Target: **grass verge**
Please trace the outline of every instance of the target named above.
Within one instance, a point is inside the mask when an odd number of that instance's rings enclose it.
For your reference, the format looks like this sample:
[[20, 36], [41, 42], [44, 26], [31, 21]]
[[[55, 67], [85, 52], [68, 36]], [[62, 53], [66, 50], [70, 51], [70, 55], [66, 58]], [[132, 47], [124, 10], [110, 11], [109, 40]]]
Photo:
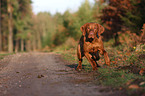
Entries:
[[14, 54], [15, 53], [2, 53], [4, 54], [0, 54], [0, 60], [4, 58], [6, 56]]

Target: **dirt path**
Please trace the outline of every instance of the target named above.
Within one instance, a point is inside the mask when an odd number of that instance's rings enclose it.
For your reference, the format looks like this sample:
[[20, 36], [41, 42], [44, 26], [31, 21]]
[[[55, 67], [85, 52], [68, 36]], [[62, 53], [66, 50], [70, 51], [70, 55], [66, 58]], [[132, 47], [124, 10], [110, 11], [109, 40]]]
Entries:
[[20, 53], [22, 54], [17, 54], [8, 56], [4, 58], [4, 59], [0, 61], [0, 96], [106, 96], [115, 94], [111, 91], [103, 91], [102, 93], [103, 87], [97, 86], [95, 85], [93, 81], [94, 77], [93, 78], [93, 73], [78, 72], [73, 69], [75, 68], [71, 68], [65, 65], [69, 65], [67, 63], [60, 59], [60, 56], [52, 53]]

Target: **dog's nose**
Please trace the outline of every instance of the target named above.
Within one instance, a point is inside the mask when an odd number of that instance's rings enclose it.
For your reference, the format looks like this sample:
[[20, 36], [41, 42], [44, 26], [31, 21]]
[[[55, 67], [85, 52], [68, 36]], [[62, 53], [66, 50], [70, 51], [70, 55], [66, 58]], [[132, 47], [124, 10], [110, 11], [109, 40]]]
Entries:
[[92, 31], [90, 34], [94, 34]]
[[94, 38], [94, 34], [95, 34], [92, 30], [89, 34], [88, 38]]
[[94, 35], [94, 32], [92, 31], [91, 30], [90, 35]]

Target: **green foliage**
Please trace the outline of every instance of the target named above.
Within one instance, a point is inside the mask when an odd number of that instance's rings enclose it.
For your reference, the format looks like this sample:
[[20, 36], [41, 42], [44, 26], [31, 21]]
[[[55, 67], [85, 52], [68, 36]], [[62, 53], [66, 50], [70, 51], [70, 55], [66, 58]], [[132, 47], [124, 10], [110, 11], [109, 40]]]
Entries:
[[79, 21], [81, 24], [85, 24], [87, 22], [93, 22], [93, 19], [92, 14], [93, 16], [92, 12], [92, 8], [89, 2], [87, 1], [89, 0], [85, 0], [84, 4], [83, 2], [77, 13], [78, 17], [79, 17]]
[[133, 54], [128, 58], [128, 62], [132, 64], [133, 63], [135, 63], [138, 59], [139, 58], [135, 55]]
[[100, 18], [103, 14], [102, 15], [102, 10], [106, 7], [106, 3], [102, 4], [101, 5], [101, 1], [97, 0], [99, 1], [96, 1], [94, 5], [92, 10], [93, 14], [93, 19], [94, 17], [96, 21], [94, 21], [100, 24], [102, 23], [101, 19]]
[[76, 48], [77, 42], [71, 37], [70, 37], [65, 41], [66, 42], [61, 45], [55, 48], [55, 52], [57, 49], [57, 51], [61, 51], [64, 50], [62, 51], [67, 50], [71, 49]]
[[141, 31], [140, 30], [142, 27], [145, 21], [145, 17], [144, 19], [145, 15], [145, 5], [144, 7], [145, 1], [143, 0], [130, 0], [131, 4], [131, 9], [127, 10], [126, 11], [126, 15], [122, 16], [121, 17], [121, 18], [124, 22], [125, 25], [130, 28], [131, 31], [136, 33], [139, 34], [140, 34]]
[[15, 53], [3, 53], [5, 54], [0, 54], [0, 60], [4, 58], [4, 57], [9, 55], [13, 55]]
[[[31, 4], [31, 0], [10, 0], [12, 4], [13, 12], [12, 11], [13, 21], [13, 35], [14, 41], [13, 39], [14, 44], [12, 45], [16, 46], [15, 42], [17, 42], [17, 47], [24, 46], [26, 49], [28, 46], [34, 48], [28, 48], [31, 49], [40, 49], [42, 45], [43, 49], [44, 48], [46, 47], [44, 46], [55, 47], [65, 43], [69, 38], [73, 38], [75, 41], [79, 40], [79, 39], [82, 34], [81, 30], [80, 32], [80, 27], [84, 24], [88, 22], [100, 22], [98, 16], [99, 18], [99, 14], [101, 11], [101, 6], [97, 1], [96, 3], [92, 5], [88, 0], [84, 0], [84, 1], [76, 12], [72, 13], [67, 10], [64, 14], [62, 14], [58, 12], [54, 15], [52, 15], [48, 12], [41, 12], [39, 13], [35, 16], [32, 12]], [[8, 37], [6, 35], [8, 34], [7, 26], [8, 28], [7, 22], [6, 24], [8, 18], [7, 9], [7, 1], [4, 0], [2, 6], [2, 14], [5, 15], [3, 19], [2, 29], [4, 33], [3, 34], [3, 38], [5, 35], [7, 40]], [[68, 48], [70, 48], [73, 46], [69, 45], [68, 44]], [[21, 43], [22, 40], [24, 40], [22, 45]], [[30, 45], [31, 42], [34, 45]], [[5, 43], [4, 47], [6, 45]], [[99, 7], [99, 12], [98, 10]], [[20, 49], [22, 48], [17, 48]], [[94, 15], [95, 13], [95, 17]]]
[[99, 81], [98, 83], [108, 86], [117, 87], [124, 87], [127, 82], [128, 81], [136, 78], [137, 76], [136, 75], [131, 73], [127, 73], [127, 72], [123, 70], [121, 71], [117, 71], [113, 69], [109, 68], [108, 69], [104, 68], [99, 68], [97, 73], [99, 74], [96, 79]]
[[[37, 15], [39, 23], [37, 24], [43, 29], [37, 29], [40, 30], [46, 31], [44, 33], [47, 33], [46, 34], [42, 36], [43, 43], [41, 44], [44, 46], [48, 45], [48, 46], [52, 47], [62, 45], [66, 43], [69, 38], [74, 38], [74, 40], [79, 40], [79, 39], [82, 34], [81, 30], [80, 32], [80, 27], [84, 24], [88, 22], [95, 22], [96, 20], [93, 15], [93, 11], [96, 10], [91, 5], [88, 0], [85, 0], [80, 7], [77, 12], [73, 13], [71, 13], [67, 10], [63, 15], [59, 13], [57, 13], [53, 16], [48, 17], [46, 14], [48, 13], [40, 13]], [[43, 22], [49, 22], [47, 23], [43, 24], [45, 23]], [[96, 6], [98, 5], [93, 5]], [[46, 25], [47, 27], [44, 26]], [[68, 47], [69, 49], [69, 44]], [[47, 21], [46, 19], [47, 17]], [[43, 32], [41, 33], [43, 34]], [[47, 34], [48, 32], [48, 36]]]
[[35, 32], [41, 35], [42, 41], [42, 45], [43, 47], [47, 46], [51, 46], [53, 41], [52, 42], [53, 35], [54, 35], [56, 31], [55, 24], [53, 21], [53, 19], [51, 15], [49, 15], [51, 14], [46, 12], [42, 12], [38, 14], [34, 21], [35, 21], [34, 25], [35, 23], [35, 29], [33, 30], [37, 31]]
[[85, 0], [85, 2], [83, 2], [79, 9], [76, 13], [77, 17], [75, 18], [74, 19], [74, 24], [72, 25], [74, 29], [74, 31], [73, 29], [74, 33], [73, 37], [77, 40], [79, 39], [81, 34], [80, 29], [81, 26], [88, 22], [95, 22], [95, 18], [93, 18], [93, 9], [89, 2], [87, 1], [89, 0]]
[[[31, 4], [31, 0], [10, 0], [12, 5], [13, 31], [13, 36], [14, 40], [13, 40], [15, 48], [16, 48], [16, 44], [19, 47], [24, 45], [26, 49], [29, 45], [31, 48], [29, 49], [39, 49], [44, 48], [48, 46], [52, 48], [62, 45], [66, 45], [65, 44], [69, 38], [73, 38], [74, 42], [79, 40], [79, 39], [82, 34], [83, 33], [79, 30], [81, 26], [88, 22], [95, 22], [99, 23], [104, 22], [104, 27], [108, 28], [112, 27], [110, 31], [104, 32], [107, 36], [108, 37], [114, 37], [113, 33], [115, 33], [119, 30], [120, 30], [122, 25], [124, 25], [134, 32], [140, 34], [140, 30], [142, 25], [145, 21], [144, 19], [145, 13], [144, 7], [145, 1], [143, 0], [139, 0], [139, 2], [136, 1], [138, 0], [130, 0], [130, 2], [127, 0], [119, 1], [121, 0], [110, 0], [110, 3], [101, 2], [100, 0], [97, 1], [93, 4], [90, 3], [89, 0], [84, 0], [81, 5], [78, 9], [78, 11], [74, 12], [73, 13], [68, 10], [63, 14], [62, 14], [58, 12], [54, 15], [52, 15], [48, 12], [41, 12], [35, 16], [32, 12]], [[1, 27], [2, 32], [2, 36], [5, 41], [3, 45], [3, 49], [7, 50], [8, 35], [8, 26], [7, 22], [8, 20], [7, 3], [9, 3], [5, 0], [2, 1], [2, 6], [1, 10], [2, 14], [1, 16], [2, 20], [2, 29]], [[121, 51], [125, 49], [123, 48], [125, 44], [122, 46], [115, 47]], [[71, 44], [66, 44], [68, 47], [65, 46], [65, 49], [68, 49], [72, 47]], [[99, 17], [103, 15], [105, 19], [103, 19]], [[23, 45], [21, 41], [21, 40], [24, 40]], [[107, 24], [111, 24], [107, 26], [105, 26]], [[111, 6], [106, 6], [108, 4]], [[22, 48], [18, 48], [19, 50]], [[103, 20], [105, 21], [100, 21]], [[32, 43], [33, 45], [30, 44]]]

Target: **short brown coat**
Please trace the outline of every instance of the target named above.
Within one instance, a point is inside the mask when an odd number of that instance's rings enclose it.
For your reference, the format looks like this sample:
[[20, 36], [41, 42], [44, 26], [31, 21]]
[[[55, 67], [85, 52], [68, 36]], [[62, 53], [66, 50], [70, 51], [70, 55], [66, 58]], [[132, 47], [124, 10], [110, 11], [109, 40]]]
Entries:
[[97, 69], [97, 66], [99, 66], [96, 61], [99, 60], [99, 52], [102, 55], [104, 55], [105, 61], [106, 64], [109, 65], [110, 65], [110, 60], [108, 56], [108, 54], [104, 49], [103, 43], [101, 35], [104, 31], [104, 27], [99, 24], [95, 23], [88, 23], [84, 24], [83, 26], [81, 26], [80, 30], [82, 31], [82, 35], [79, 42], [77, 49], [77, 54], [79, 61], [79, 63], [77, 69], [78, 70], [82, 69], [82, 58], [85, 56], [91, 64], [94, 71], [95, 70]]

